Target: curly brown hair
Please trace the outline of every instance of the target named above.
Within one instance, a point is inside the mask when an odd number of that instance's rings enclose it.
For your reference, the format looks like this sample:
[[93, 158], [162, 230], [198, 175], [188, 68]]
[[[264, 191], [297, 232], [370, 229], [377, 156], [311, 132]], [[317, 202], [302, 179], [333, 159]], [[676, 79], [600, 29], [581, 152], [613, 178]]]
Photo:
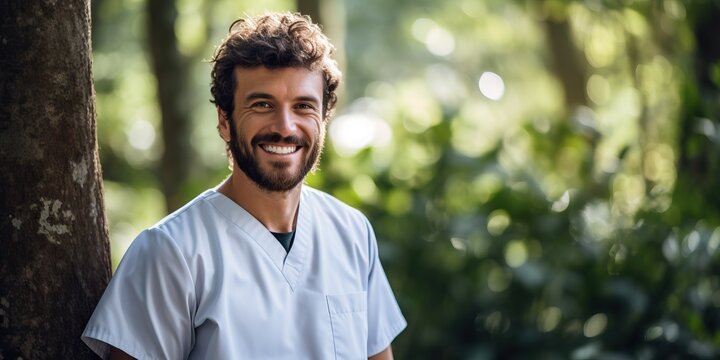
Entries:
[[334, 47], [316, 24], [312, 23], [310, 17], [295, 13], [268, 13], [264, 15], [237, 20], [230, 26], [229, 33], [216, 50], [211, 60], [214, 64], [211, 74], [211, 101], [226, 114], [231, 115], [234, 109], [233, 97], [236, 83], [243, 80], [234, 78], [235, 67], [249, 68], [264, 66], [271, 69], [289, 67], [302, 67], [312, 70], [320, 70], [324, 79], [323, 104], [323, 119], [328, 120], [332, 114], [337, 99], [335, 91], [339, 85], [341, 74], [336, 61], [331, 58]]

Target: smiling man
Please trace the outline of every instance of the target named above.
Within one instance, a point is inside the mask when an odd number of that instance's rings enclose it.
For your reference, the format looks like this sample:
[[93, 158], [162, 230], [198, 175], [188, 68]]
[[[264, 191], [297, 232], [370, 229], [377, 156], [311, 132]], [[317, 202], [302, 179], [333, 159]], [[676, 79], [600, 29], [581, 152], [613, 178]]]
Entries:
[[139, 235], [129, 248], [82, 335], [85, 342], [102, 358], [128, 359], [392, 359], [391, 342], [406, 325], [380, 263], [375, 235], [366, 217], [331, 196], [301, 184], [306, 175], [315, 168], [323, 148], [326, 125], [333, 112], [340, 75], [336, 62], [330, 58], [333, 47], [317, 26], [298, 14], [272, 13], [235, 22], [213, 58], [211, 92], [217, 109], [219, 134], [226, 143], [232, 162], [232, 175], [216, 188], [210, 189]]

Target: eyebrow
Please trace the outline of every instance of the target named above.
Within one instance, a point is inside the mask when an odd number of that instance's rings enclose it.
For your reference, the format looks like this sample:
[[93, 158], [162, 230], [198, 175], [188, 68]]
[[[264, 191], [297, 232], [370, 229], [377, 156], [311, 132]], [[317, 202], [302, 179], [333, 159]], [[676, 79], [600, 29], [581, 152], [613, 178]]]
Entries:
[[[267, 93], [257, 92], [253, 92], [244, 97], [246, 101], [250, 101], [258, 99], [274, 100], [275, 98], [271, 95]], [[303, 101], [312, 102], [318, 104], [321, 102], [315, 96], [307, 95], [302, 95], [304, 96], [299, 96], [294, 99], [296, 101]]]
[[244, 97], [246, 101], [249, 101], [257, 99], [274, 99], [274, 98], [271, 94], [257, 92], [253, 92]]
[[320, 102], [316, 97], [312, 96], [299, 96], [294, 99], [297, 101], [301, 101], [312, 102], [316, 104], [319, 104]]

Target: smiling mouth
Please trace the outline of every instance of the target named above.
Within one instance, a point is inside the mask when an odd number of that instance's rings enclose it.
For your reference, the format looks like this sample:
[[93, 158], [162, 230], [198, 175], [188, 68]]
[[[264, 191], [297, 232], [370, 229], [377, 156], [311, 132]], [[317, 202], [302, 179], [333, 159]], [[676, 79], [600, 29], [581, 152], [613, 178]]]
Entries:
[[264, 145], [266, 144], [260, 145], [260, 147], [267, 152], [274, 154], [285, 155], [293, 153], [300, 149], [300, 146], [286, 146], [270, 145]]

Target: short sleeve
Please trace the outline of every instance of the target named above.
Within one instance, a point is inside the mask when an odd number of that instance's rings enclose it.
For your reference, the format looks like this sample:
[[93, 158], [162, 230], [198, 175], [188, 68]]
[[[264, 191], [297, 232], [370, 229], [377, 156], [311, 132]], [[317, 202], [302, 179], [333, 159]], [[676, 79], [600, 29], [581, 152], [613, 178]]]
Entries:
[[188, 357], [194, 340], [192, 322], [195, 306], [194, 288], [192, 278], [185, 259], [173, 241], [162, 230], [155, 228], [143, 232], [135, 239], [124, 256], [88, 323], [82, 335], [82, 340], [97, 354], [105, 359], [109, 356], [110, 346], [115, 347], [138, 359], [183, 359]]
[[370, 269], [368, 278], [367, 301], [368, 310], [367, 314], [368, 320], [368, 335], [367, 354], [370, 356], [377, 354], [389, 346], [394, 338], [408, 325], [401, 312], [380, 262], [378, 254], [377, 242], [372, 227], [366, 219], [369, 239], [369, 253]]

